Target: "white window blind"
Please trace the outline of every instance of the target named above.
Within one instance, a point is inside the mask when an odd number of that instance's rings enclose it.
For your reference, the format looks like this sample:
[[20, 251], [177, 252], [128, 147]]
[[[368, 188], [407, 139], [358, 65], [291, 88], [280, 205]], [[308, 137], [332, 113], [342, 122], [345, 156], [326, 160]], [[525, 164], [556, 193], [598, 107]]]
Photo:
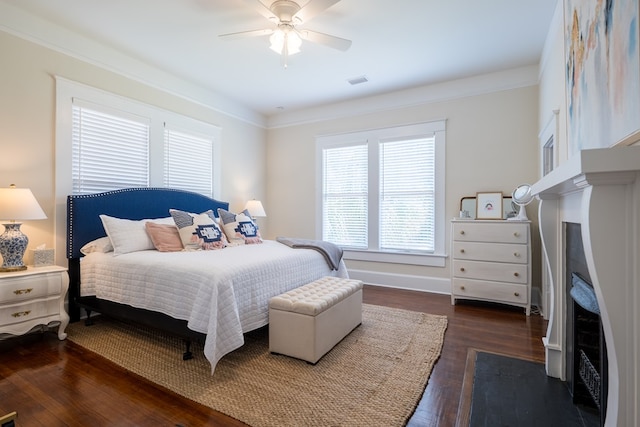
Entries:
[[323, 239], [345, 247], [361, 249], [366, 249], [368, 244], [368, 152], [367, 144], [355, 145], [323, 149]]
[[427, 251], [434, 251], [435, 219], [435, 137], [385, 142], [381, 142], [379, 151], [380, 189], [379, 201], [380, 205], [380, 250]]
[[164, 186], [181, 189], [200, 193], [210, 197], [213, 197], [213, 180], [212, 175], [213, 153], [213, 137], [175, 129], [165, 126], [164, 137]]
[[316, 140], [318, 186], [323, 190], [317, 194], [319, 213], [316, 227], [318, 238], [335, 243], [344, 248], [347, 259], [376, 262], [387, 262], [419, 265], [444, 266], [446, 228], [444, 197], [446, 121], [429, 122], [322, 136]]
[[129, 187], [147, 187], [149, 182], [149, 123], [147, 119], [122, 112], [112, 111], [84, 103], [74, 99], [72, 110], [72, 166], [73, 194], [93, 193]]

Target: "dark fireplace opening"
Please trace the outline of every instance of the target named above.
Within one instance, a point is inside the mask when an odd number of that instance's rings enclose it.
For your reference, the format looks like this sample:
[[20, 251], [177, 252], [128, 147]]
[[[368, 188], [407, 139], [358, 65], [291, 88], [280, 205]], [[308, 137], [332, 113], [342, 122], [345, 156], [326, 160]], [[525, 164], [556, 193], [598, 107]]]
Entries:
[[566, 372], [567, 382], [574, 404], [586, 406], [596, 412], [600, 419], [600, 425], [604, 425], [604, 419], [606, 412], [607, 386], [608, 376], [606, 347], [599, 310], [586, 262], [580, 224], [565, 223], [566, 252], [566, 336]]

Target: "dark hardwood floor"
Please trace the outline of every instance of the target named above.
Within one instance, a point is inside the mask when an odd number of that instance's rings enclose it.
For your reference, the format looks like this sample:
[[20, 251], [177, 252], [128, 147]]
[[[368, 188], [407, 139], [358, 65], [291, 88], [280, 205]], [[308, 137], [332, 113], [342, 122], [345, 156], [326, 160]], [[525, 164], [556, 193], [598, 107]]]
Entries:
[[[204, 426], [240, 426], [244, 424], [159, 387], [68, 341], [58, 341], [54, 333], [35, 334], [0, 341], [0, 416], [17, 410], [17, 426]], [[539, 315], [525, 316], [524, 310], [505, 306], [466, 302], [451, 307], [449, 296], [369, 286], [365, 286], [364, 302], [448, 316], [449, 321], [442, 354], [434, 369], [422, 399], [408, 426], [455, 426], [468, 348], [492, 351], [536, 361], [544, 361], [544, 350], [541, 339], [546, 329], [546, 323]]]

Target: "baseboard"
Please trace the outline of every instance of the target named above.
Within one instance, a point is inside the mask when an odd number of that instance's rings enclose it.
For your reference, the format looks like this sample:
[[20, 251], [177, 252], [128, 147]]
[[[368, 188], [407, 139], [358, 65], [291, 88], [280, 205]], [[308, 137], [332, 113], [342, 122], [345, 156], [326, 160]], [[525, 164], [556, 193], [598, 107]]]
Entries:
[[367, 284], [403, 289], [444, 294], [450, 294], [451, 288], [451, 284], [450, 279], [444, 278], [408, 275], [399, 274], [361, 270], [357, 270], [349, 269], [349, 276], [354, 279], [361, 280]]

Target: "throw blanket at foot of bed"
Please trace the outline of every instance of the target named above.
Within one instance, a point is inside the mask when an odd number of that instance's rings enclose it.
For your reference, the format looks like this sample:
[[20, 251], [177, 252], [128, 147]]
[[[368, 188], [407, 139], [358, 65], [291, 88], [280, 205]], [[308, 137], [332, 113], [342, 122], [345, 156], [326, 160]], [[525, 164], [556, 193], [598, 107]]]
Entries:
[[343, 250], [338, 246], [330, 242], [318, 240], [297, 238], [277, 237], [277, 241], [292, 248], [297, 248], [312, 249], [321, 253], [325, 258], [329, 266], [334, 270], [338, 270], [343, 254]]

